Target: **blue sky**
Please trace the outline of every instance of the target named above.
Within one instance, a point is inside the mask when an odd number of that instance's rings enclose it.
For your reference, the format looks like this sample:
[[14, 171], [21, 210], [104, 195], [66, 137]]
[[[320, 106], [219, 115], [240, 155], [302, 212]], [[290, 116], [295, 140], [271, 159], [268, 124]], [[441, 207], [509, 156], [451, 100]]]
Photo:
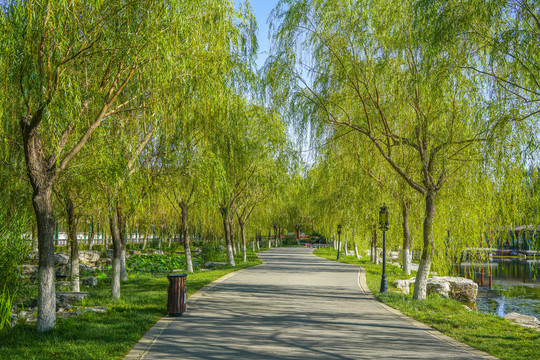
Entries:
[[269, 50], [270, 44], [268, 38], [268, 33], [269, 27], [267, 21], [271, 11], [277, 4], [279, 0], [250, 0], [250, 2], [257, 20], [258, 28], [258, 33], [259, 55], [257, 61], [257, 67], [261, 68], [265, 61], [267, 57]]

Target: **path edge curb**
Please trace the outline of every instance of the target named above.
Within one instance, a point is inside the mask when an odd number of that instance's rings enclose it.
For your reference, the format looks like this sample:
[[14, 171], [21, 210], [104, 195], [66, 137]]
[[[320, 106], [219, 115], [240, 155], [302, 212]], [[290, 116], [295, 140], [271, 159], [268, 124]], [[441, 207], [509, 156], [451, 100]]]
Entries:
[[[123, 359], [128, 360], [143, 359], [154, 342], [170, 324], [173, 320], [179, 318], [164, 316], [157, 321], [129, 351]], [[246, 267], [227, 274], [206, 285], [187, 298], [187, 305], [190, 306], [203, 296], [210, 290], [224, 281], [247, 269]]]

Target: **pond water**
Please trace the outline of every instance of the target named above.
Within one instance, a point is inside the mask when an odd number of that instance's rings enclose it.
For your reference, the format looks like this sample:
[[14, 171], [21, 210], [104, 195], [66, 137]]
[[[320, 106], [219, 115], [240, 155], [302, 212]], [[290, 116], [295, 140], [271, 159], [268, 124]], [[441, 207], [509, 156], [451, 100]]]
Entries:
[[528, 260], [515, 260], [511, 261], [507, 260], [496, 260], [483, 265], [477, 264], [473, 265], [469, 264], [462, 264], [459, 268], [460, 275], [474, 280], [479, 286], [478, 296], [476, 303], [479, 311], [491, 313], [501, 316], [513, 312], [534, 316], [540, 319], [540, 261]]

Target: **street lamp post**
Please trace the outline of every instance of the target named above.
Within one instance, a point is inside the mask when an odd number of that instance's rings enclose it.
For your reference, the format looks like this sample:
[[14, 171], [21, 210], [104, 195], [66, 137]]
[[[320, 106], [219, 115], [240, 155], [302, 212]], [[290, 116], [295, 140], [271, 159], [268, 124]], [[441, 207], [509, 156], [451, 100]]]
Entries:
[[340, 251], [341, 245], [340, 241], [341, 229], [341, 225], [340, 223], [337, 227], [338, 239], [338, 245], [337, 260], [340, 260]]
[[386, 265], [386, 238], [385, 234], [389, 224], [388, 217], [388, 208], [384, 205], [380, 208], [379, 215], [379, 224], [383, 234], [383, 265], [381, 282], [380, 291], [382, 293], [387, 291]]

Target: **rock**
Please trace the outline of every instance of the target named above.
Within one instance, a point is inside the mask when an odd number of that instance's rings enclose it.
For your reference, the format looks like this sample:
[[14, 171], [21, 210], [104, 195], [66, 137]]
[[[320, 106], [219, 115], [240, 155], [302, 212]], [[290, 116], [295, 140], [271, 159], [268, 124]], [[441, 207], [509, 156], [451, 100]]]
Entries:
[[224, 262], [212, 262], [210, 261], [206, 263], [203, 265], [207, 268], [211, 268], [226, 265], [226, 263]]
[[21, 268], [22, 274], [24, 277], [28, 277], [32, 279], [38, 278], [37, 277], [39, 271], [39, 267], [36, 265], [22, 265], [20, 266]]
[[102, 257], [96, 264], [97, 267], [105, 267], [112, 266], [112, 259], [108, 258], [103, 259]]
[[151, 254], [155, 254], [164, 255], [164, 251], [162, 250], [151, 249], [149, 252]]
[[68, 254], [64, 253], [55, 253], [54, 256], [56, 265], [66, 265], [69, 263], [70, 257]]
[[63, 309], [65, 308], [58, 308], [56, 312], [59, 313], [66, 311]]
[[31, 307], [31, 308], [36, 307], [37, 307], [38, 303], [38, 302], [37, 298], [31, 297], [27, 298], [22, 300], [16, 301], [13, 305], [18, 308]]
[[524, 315], [517, 313], [512, 312], [514, 313], [505, 314], [504, 318], [520, 326], [535, 329], [540, 330], [540, 320], [533, 316]]
[[87, 308], [84, 310], [84, 314], [89, 313], [87, 312], [98, 313], [106, 313], [108, 309], [107, 307], [90, 307], [92, 308]]
[[478, 285], [472, 280], [464, 278], [458, 277], [440, 277], [440, 279], [444, 279], [449, 282], [450, 289], [449, 296], [453, 299], [465, 303], [475, 303], [478, 291]]
[[129, 250], [129, 254], [132, 255], [141, 255], [142, 253], [140, 251], [136, 250]]
[[98, 281], [97, 278], [93, 277], [88, 277], [81, 280], [82, 284], [83, 285], [89, 287], [94, 287], [98, 285]]
[[437, 293], [442, 296], [448, 298], [449, 296], [450, 289], [450, 285], [448, 281], [442, 279], [437, 277], [433, 277], [428, 279], [427, 289], [427, 293], [428, 295], [432, 293]]
[[82, 264], [89, 265], [93, 266], [94, 264], [100, 260], [100, 253], [97, 251], [90, 251], [84, 250], [79, 252], [79, 262]]
[[[450, 276], [438, 277], [428, 278], [427, 291], [428, 294], [436, 292], [445, 297], [448, 297], [463, 303], [475, 303], [478, 291], [478, 285], [473, 281], [469, 279], [458, 277], [448, 277]], [[415, 278], [409, 279], [409, 283], [415, 283]]]
[[17, 324], [19, 320], [19, 316], [16, 314], [12, 314], [10, 315], [11, 325], [10, 323], [11, 327], [17, 326], [15, 325]]
[[18, 318], [22, 320], [26, 319], [28, 317], [29, 313], [29, 312], [22, 310], [24, 311], [22, 311], [18, 314]]
[[411, 271], [418, 271], [419, 265], [420, 264], [411, 263]]
[[36, 250], [31, 250], [26, 256], [27, 259], [33, 261], [33, 262], [37, 262], [39, 259], [39, 252]]
[[63, 265], [57, 266], [55, 274], [56, 274], [56, 277], [61, 277], [65, 278], [65, 277], [69, 276], [70, 272], [70, 266], [66, 264], [67, 265]]
[[56, 306], [57, 308], [64, 307], [64, 309], [67, 305], [71, 305], [76, 302], [79, 302], [86, 298], [89, 294], [88, 292], [56, 292]]
[[410, 287], [409, 287], [411, 283], [414, 283], [414, 281], [412, 282], [409, 280], [394, 280], [395, 285], [399, 292], [406, 294], [409, 294], [410, 292]]

